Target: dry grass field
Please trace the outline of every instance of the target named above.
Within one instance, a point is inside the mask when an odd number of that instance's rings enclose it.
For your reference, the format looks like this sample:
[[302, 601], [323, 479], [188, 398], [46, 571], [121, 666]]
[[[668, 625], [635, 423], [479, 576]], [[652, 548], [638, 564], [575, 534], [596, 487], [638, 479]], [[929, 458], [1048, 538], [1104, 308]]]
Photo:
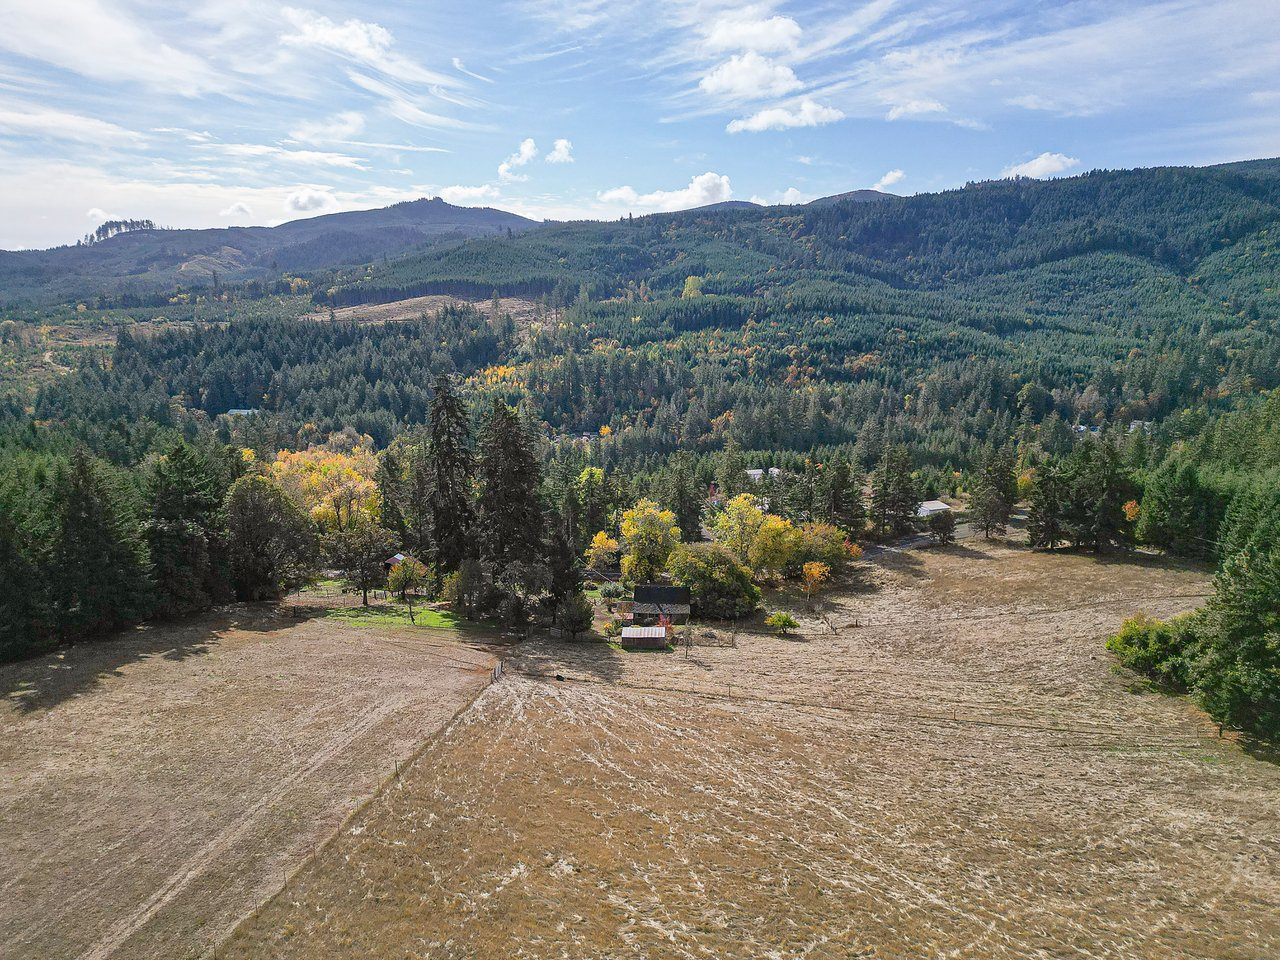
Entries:
[[[447, 307], [467, 304], [475, 307], [487, 316], [492, 314], [492, 299], [477, 299], [456, 297], [449, 295], [427, 295], [387, 303], [363, 304], [335, 308], [332, 315], [339, 320], [378, 323], [417, 319], [422, 316], [433, 314]], [[500, 309], [505, 313], [510, 313], [517, 323], [531, 322], [537, 315], [538, 305], [530, 300], [511, 297], [500, 298]], [[329, 319], [328, 308], [314, 311], [311, 315], [313, 319]]]
[[0, 956], [7, 958], [179, 958], [206, 955], [242, 916], [280, 887], [287, 876], [405, 761], [486, 685], [495, 659], [492, 649], [445, 632], [368, 629], [319, 618], [299, 623], [263, 607], [235, 607], [189, 624], [139, 630], [125, 637], [0, 669]]
[[507, 663], [507, 674], [428, 746], [411, 767], [218, 949], [218, 957], [539, 958], [1232, 958], [1266, 960], [1280, 956], [1280, 767], [1224, 738], [1186, 701], [1151, 692], [1115, 669], [1101, 639], [1136, 609], [1160, 616], [1197, 605], [1208, 587], [1206, 573], [1153, 562], [1112, 563], [973, 543], [937, 551], [885, 554], [871, 566], [872, 586], [826, 604], [795, 639], [739, 633], [734, 646], [695, 645], [689, 653], [619, 653], [603, 646], [532, 643]]

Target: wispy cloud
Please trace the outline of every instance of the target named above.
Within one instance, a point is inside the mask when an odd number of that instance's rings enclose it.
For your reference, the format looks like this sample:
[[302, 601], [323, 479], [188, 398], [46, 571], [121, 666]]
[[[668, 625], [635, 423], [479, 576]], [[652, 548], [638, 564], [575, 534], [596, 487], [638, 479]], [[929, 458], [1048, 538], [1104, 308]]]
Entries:
[[782, 130], [801, 127], [812, 127], [835, 122], [844, 118], [844, 113], [838, 109], [819, 104], [806, 98], [794, 107], [775, 107], [762, 110], [748, 117], [731, 121], [726, 128], [729, 133], [750, 132], [759, 132], [771, 130]]
[[893, 185], [899, 182], [905, 178], [905, 172], [900, 169], [894, 169], [885, 173], [871, 188], [874, 190], [884, 190]]
[[142, 135], [113, 123], [73, 113], [36, 106], [7, 106], [0, 103], [0, 137], [34, 137], [102, 145], [117, 144], [140, 146], [147, 142]]

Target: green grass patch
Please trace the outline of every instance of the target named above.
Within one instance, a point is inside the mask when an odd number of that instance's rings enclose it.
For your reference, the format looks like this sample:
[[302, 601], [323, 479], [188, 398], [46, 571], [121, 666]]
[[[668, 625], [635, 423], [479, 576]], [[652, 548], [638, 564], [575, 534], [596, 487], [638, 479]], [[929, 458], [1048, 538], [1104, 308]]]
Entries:
[[414, 606], [414, 621], [410, 620], [408, 606], [402, 603], [380, 602], [366, 606], [338, 607], [327, 610], [325, 618], [338, 620], [358, 627], [416, 627], [446, 630], [464, 630], [481, 628], [493, 625], [480, 622], [467, 621], [452, 611], [431, 609], [423, 606]]

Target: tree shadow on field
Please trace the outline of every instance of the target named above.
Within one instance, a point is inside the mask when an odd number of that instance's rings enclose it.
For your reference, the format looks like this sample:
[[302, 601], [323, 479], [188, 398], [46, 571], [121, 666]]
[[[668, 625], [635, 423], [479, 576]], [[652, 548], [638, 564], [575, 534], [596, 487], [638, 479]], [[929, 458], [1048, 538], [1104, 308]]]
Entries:
[[1268, 763], [1274, 766], [1280, 766], [1280, 742], [1274, 741], [1268, 741], [1249, 736], [1241, 736], [1240, 745], [1243, 751], [1255, 759]]
[[100, 641], [60, 647], [52, 652], [22, 662], [0, 665], [0, 696], [22, 714], [52, 709], [65, 701], [87, 693], [109, 678], [122, 676], [123, 667], [159, 657], [176, 662], [208, 654], [226, 631], [239, 630], [267, 633], [296, 626], [297, 620], [282, 615], [273, 603], [235, 604], [189, 619], [151, 623], [112, 635]]
[[[623, 676], [623, 658], [639, 654], [618, 650], [605, 643], [582, 641], [566, 641], [547, 638], [538, 638], [521, 644], [513, 665], [521, 672], [547, 679], [554, 679], [558, 675], [568, 678], [575, 676], [598, 682], [613, 683]], [[665, 655], [660, 651], [654, 651], [652, 655]]]
[[941, 546], [934, 546], [929, 549], [952, 556], [973, 560], [990, 561], [996, 559], [988, 552], [974, 548], [959, 542]]

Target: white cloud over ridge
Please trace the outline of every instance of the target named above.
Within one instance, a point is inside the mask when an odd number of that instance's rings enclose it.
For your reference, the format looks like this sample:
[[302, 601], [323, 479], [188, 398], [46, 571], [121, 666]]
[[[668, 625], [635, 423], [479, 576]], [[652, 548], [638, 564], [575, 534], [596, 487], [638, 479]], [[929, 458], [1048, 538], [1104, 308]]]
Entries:
[[901, 169], [893, 169], [885, 173], [871, 188], [874, 190], [884, 190], [905, 178], [905, 172]]
[[681, 189], [664, 191], [660, 190], [642, 194], [629, 185], [614, 188], [600, 192], [598, 198], [600, 202], [608, 204], [619, 204], [625, 207], [654, 212], [674, 211], [731, 200], [732, 190], [728, 176], [709, 171], [692, 178], [687, 186]]
[[731, 121], [726, 128], [729, 133], [756, 132], [818, 126], [842, 120], [845, 115], [841, 110], [819, 104], [812, 100], [806, 98], [793, 109], [782, 107], [767, 108], [747, 117]]
[[243, 201], [236, 201], [219, 212], [219, 217], [246, 218], [252, 218], [253, 214], [252, 207], [247, 203]]
[[336, 211], [340, 205], [338, 200], [328, 189], [302, 188], [288, 195], [285, 200], [284, 207], [287, 212], [302, 213], [318, 213]]
[[1046, 178], [1080, 166], [1081, 160], [1060, 153], [1046, 152], [1028, 161], [1008, 167], [1002, 172], [1002, 177], [1009, 178], [1021, 177], [1036, 178]]
[[455, 185], [442, 188], [439, 192], [440, 197], [447, 202], [458, 205], [465, 205], [479, 200], [492, 199], [499, 195], [499, 190], [493, 185], [488, 184], [477, 186], [471, 186]]

